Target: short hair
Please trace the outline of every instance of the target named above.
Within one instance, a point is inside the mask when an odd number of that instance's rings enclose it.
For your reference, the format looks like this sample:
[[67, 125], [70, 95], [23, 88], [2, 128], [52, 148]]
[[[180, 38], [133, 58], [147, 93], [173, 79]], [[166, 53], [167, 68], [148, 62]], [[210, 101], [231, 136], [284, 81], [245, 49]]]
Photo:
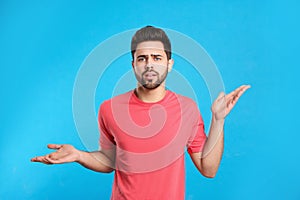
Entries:
[[151, 26], [148, 25], [138, 30], [132, 38], [131, 43], [131, 49], [132, 59], [134, 59], [134, 54], [136, 50], [138, 44], [142, 42], [149, 41], [159, 41], [163, 43], [165, 53], [166, 53], [168, 60], [171, 59], [171, 44], [169, 39], [165, 32], [162, 29]]

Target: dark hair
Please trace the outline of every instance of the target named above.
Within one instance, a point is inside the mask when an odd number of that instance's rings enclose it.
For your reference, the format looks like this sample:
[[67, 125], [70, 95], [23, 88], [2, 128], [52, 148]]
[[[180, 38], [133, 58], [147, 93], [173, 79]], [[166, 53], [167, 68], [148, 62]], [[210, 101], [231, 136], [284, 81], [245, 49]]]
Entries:
[[164, 49], [166, 53], [168, 60], [171, 59], [171, 44], [169, 39], [165, 32], [162, 29], [156, 28], [152, 26], [146, 26], [138, 30], [132, 38], [131, 43], [131, 52], [133, 60], [134, 58], [134, 54], [136, 50], [138, 44], [142, 42], [149, 41], [159, 41], [163, 43]]

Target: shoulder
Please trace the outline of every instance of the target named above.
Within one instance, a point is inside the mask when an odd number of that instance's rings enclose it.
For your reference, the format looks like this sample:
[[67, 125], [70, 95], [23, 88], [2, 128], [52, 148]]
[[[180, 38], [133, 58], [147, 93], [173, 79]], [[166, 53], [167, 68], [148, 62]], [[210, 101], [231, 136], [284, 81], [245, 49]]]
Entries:
[[193, 107], [198, 107], [196, 103], [192, 98], [185, 96], [182, 95], [174, 92], [170, 91], [171, 95], [175, 97], [182, 105], [185, 105]]
[[194, 118], [194, 117], [198, 119], [199, 114], [201, 116], [200, 110], [197, 104], [192, 98], [178, 94], [174, 92], [172, 92], [172, 94], [176, 100], [179, 104], [181, 110], [181, 114], [185, 114], [189, 116], [189, 118]]
[[134, 91], [128, 91], [128, 92], [115, 96], [102, 102], [102, 104], [100, 106], [99, 110], [100, 112], [109, 110], [110, 108], [111, 110], [112, 105], [117, 106], [119, 105], [128, 103], [131, 96], [133, 92]]
[[184, 116], [192, 122], [197, 123], [197, 126], [201, 124], [204, 125], [204, 121], [203, 120], [202, 115], [199, 108], [197, 104], [192, 98], [188, 97], [178, 94], [176, 94], [181, 103], [182, 115]]

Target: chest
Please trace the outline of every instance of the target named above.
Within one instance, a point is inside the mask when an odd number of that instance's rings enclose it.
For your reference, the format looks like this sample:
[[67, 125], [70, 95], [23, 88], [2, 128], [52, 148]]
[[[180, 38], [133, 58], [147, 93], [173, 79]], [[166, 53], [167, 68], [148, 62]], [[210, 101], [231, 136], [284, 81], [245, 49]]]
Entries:
[[190, 135], [193, 131], [193, 126], [190, 122], [194, 121], [192, 112], [184, 108], [177, 104], [172, 104], [164, 106], [158, 104], [150, 107], [140, 106], [128, 106], [123, 108], [119, 107], [118, 112], [113, 115], [113, 119], [109, 121], [111, 129], [111, 133], [114, 137], [117, 147], [126, 151], [138, 153], [144, 153], [156, 151], [165, 147], [174, 142], [181, 147], [185, 146]]

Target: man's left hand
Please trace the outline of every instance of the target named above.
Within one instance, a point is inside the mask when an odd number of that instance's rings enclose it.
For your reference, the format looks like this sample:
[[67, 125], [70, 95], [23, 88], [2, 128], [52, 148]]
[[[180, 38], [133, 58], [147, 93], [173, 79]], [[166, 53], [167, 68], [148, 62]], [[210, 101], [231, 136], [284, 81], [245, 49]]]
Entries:
[[221, 120], [225, 118], [230, 112], [244, 92], [250, 88], [250, 85], [243, 85], [241, 86], [230, 93], [226, 95], [224, 92], [221, 92], [217, 98], [214, 102], [211, 108], [212, 112], [213, 115], [216, 120]]

